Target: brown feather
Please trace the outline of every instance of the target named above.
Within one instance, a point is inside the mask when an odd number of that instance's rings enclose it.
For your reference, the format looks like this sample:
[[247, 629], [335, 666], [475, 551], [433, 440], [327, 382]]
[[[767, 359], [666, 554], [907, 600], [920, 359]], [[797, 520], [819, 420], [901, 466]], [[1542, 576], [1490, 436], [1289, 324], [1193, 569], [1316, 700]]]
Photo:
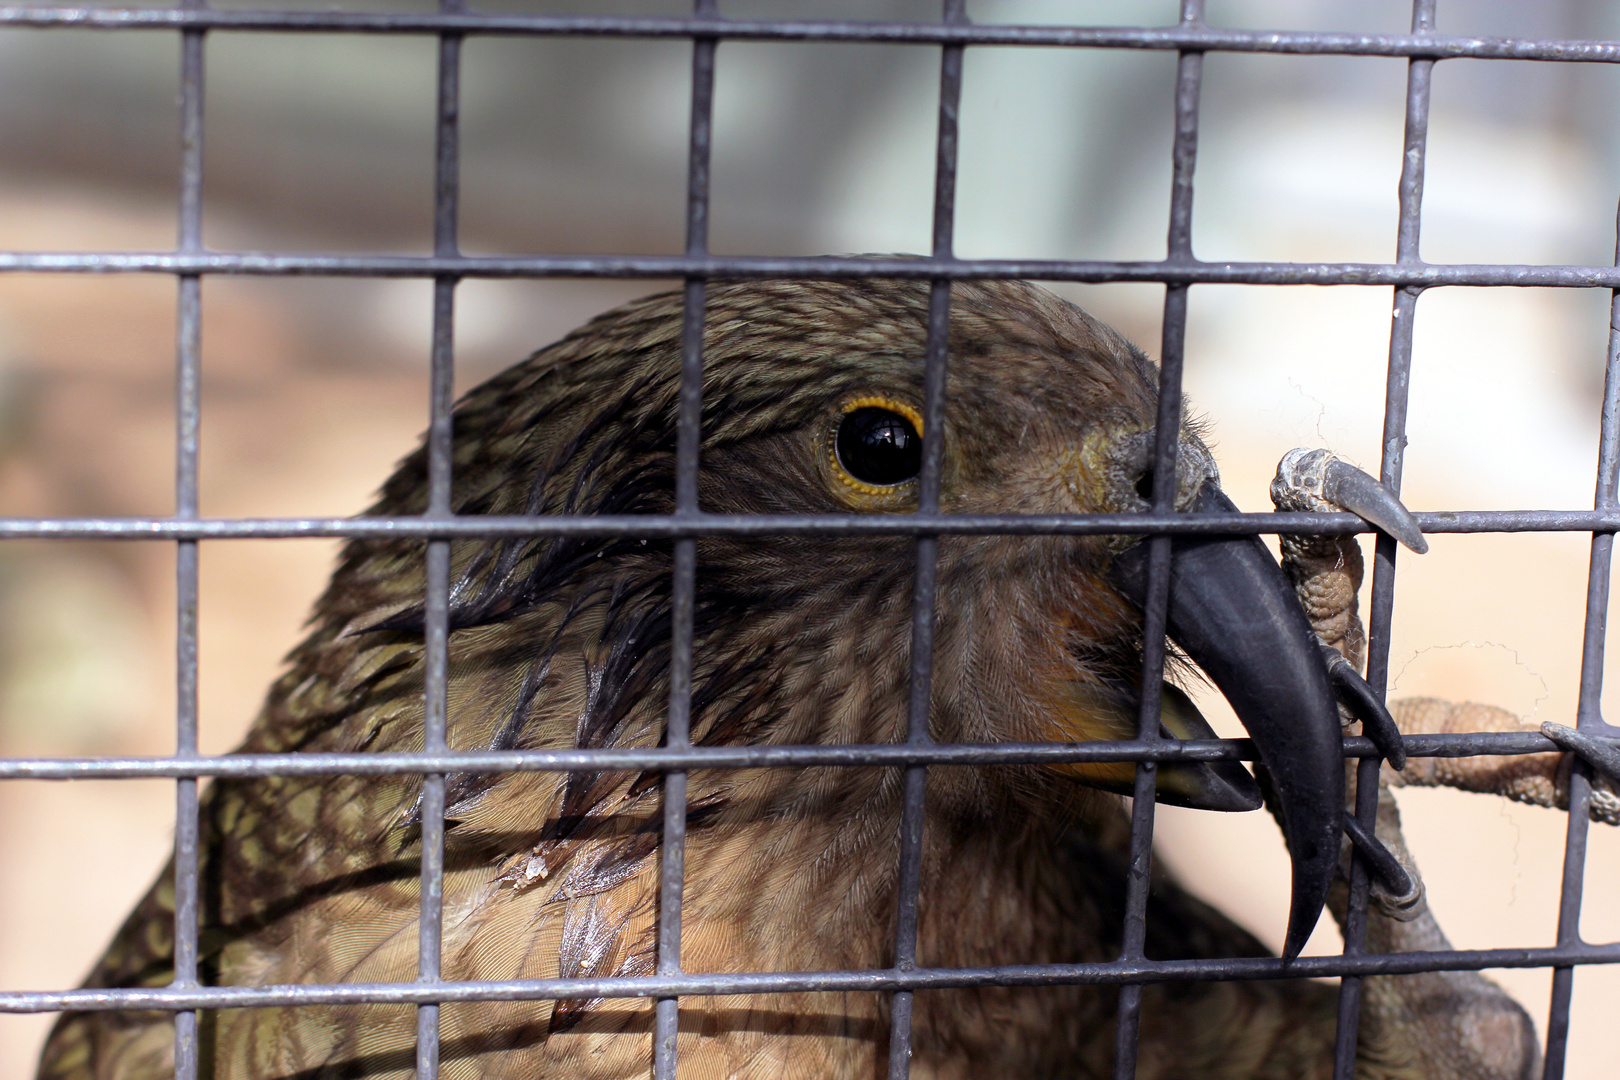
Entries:
[[[671, 544], [620, 537], [552, 537], [452, 543], [450, 742], [456, 748], [646, 747], [661, 742], [668, 689]], [[893, 743], [904, 733], [914, 542], [902, 537], [800, 538], [712, 537], [699, 542], [692, 733], [701, 744]], [[218, 780], [204, 795], [204, 952], [208, 979], [221, 985], [408, 980], [416, 974], [419, 781], [399, 776]], [[651, 773], [602, 770], [455, 777], [446, 853], [444, 977], [505, 979], [649, 972], [655, 935], [659, 786]], [[929, 288], [923, 282], [717, 282], [708, 289], [700, 503], [711, 513], [906, 511], [916, 504], [907, 484], [874, 495], [838, 481], [828, 444], [843, 402], [871, 393], [919, 404]], [[893, 768], [692, 772], [683, 961], [687, 971], [872, 969], [891, 963], [900, 782]], [[455, 409], [453, 503], [458, 514], [670, 513], [682, 298], [671, 293], [612, 311], [470, 392]], [[1157, 374], [1139, 351], [1071, 305], [1021, 282], [964, 282], [953, 287], [943, 507], [955, 513], [1081, 512], [1118, 509], [1113, 490], [1086, 471], [1088, 448], [1153, 425]], [[1117, 808], [1048, 769], [930, 770], [919, 962], [947, 966], [1102, 960], [1118, 951], [1124, 876]], [[942, 537], [932, 730], [938, 741], [1042, 740], [1050, 731], [1041, 678], [1115, 680], [1139, 666], [1141, 619], [1100, 577], [1115, 541], [1101, 537]], [[371, 537], [349, 542], [312, 621], [242, 750], [407, 752], [422, 748], [422, 545]], [[1102, 1075], [1110, 1068], [1114, 990], [1069, 986], [922, 993], [915, 1000], [915, 1077]], [[1319, 987], [1255, 983], [1147, 988], [1143, 1076], [1319, 1076], [1333, 1003]], [[682, 1076], [870, 1077], [887, 1055], [887, 996], [825, 993], [683, 999]], [[647, 1075], [651, 1004], [639, 999], [446, 1005], [441, 1014], [447, 1078], [598, 1078]], [[346, 1006], [231, 1010], [208, 1014], [204, 1052], [215, 1080], [408, 1075], [415, 1024], [410, 1008]], [[172, 1028], [165, 1014], [65, 1015], [48, 1044], [40, 1076], [51, 1080], [150, 1080], [167, 1075]], [[111, 945], [89, 985], [154, 985], [168, 979], [172, 899], [167, 872]], [[1247, 955], [1259, 948], [1247, 934], [1162, 881], [1150, 925], [1150, 954]], [[426, 451], [417, 450], [386, 483], [371, 515], [417, 515], [426, 509]]]

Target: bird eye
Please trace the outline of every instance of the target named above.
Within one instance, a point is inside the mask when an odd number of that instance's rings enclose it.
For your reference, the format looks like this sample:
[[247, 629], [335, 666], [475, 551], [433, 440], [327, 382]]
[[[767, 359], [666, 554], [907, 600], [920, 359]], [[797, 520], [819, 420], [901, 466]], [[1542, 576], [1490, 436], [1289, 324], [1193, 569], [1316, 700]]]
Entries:
[[911, 407], [883, 399], [861, 399], [847, 404], [836, 433], [834, 446], [837, 463], [848, 476], [859, 483], [876, 487], [890, 487], [915, 478], [920, 471], [922, 459], [921, 417]]

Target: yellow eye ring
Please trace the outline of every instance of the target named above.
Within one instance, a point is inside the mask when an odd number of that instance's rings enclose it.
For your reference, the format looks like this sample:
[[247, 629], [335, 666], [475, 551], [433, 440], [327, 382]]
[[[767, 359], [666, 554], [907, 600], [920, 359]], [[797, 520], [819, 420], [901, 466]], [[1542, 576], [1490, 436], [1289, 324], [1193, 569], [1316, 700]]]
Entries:
[[833, 474], [846, 489], [863, 496], [888, 497], [909, 489], [920, 468], [923, 424], [921, 413], [911, 404], [888, 396], [867, 394], [845, 401], [827, 439], [829, 462]]

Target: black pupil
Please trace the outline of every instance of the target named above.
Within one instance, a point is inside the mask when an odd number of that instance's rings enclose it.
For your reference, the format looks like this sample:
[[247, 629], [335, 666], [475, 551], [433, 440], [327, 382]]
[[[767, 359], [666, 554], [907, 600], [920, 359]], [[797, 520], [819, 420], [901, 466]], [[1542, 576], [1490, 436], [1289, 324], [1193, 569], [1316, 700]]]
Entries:
[[922, 457], [922, 439], [909, 419], [893, 411], [877, 407], [861, 407], [844, 414], [836, 438], [837, 459], [855, 480], [874, 485], [893, 485], [912, 479], [920, 472]]

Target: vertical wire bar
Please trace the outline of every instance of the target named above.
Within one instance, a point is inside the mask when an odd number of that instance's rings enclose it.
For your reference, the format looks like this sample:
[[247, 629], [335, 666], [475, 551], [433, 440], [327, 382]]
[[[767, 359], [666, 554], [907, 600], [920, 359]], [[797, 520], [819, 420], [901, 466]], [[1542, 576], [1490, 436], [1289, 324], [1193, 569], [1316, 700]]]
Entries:
[[[200, 275], [182, 274], [178, 284], [176, 382], [176, 518], [195, 519], [199, 516], [198, 467], [200, 428]], [[174, 886], [175, 906], [173, 986], [188, 989], [199, 986], [199, 946], [200, 838], [197, 778], [177, 780]], [[204, 31], [186, 30], [181, 33], [181, 168], [177, 248], [191, 255], [202, 251], [202, 211], [204, 84]], [[177, 634], [176, 756], [191, 757], [198, 754], [198, 542], [179, 541], [176, 554]], [[199, 1071], [198, 1010], [183, 1010], [174, 1016], [174, 1066], [176, 1080], [196, 1080]], [[203, 8], [202, 0], [184, 0], [187, 9]]]
[[[1167, 285], [1163, 318], [1151, 512], [1166, 513], [1174, 511], [1189, 286]], [[1185, 50], [1178, 55], [1170, 214], [1166, 248], [1170, 259], [1192, 260], [1192, 215], [1203, 60], [1203, 52]], [[1144, 638], [1138, 738], [1151, 743], [1159, 740], [1173, 536], [1165, 535], [1151, 538], [1144, 615]], [[1156, 763], [1136, 762], [1121, 960], [1136, 960], [1144, 957], [1147, 907], [1151, 887], [1152, 843], [1156, 803]], [[1130, 983], [1120, 989], [1116, 1023], [1115, 1080], [1133, 1080], [1137, 1070], [1143, 985]], [[1204, 0], [1182, 0], [1180, 16], [1181, 25], [1202, 24]]]
[[[454, 300], [458, 279], [450, 274], [434, 278], [428, 445], [428, 518], [440, 518], [451, 514], [454, 357]], [[440, 34], [437, 86], [434, 218], [434, 254], [443, 257], [458, 254], [459, 160], [459, 93], [462, 34]], [[443, 753], [447, 748], [448, 601], [450, 574], [450, 542], [435, 538], [427, 543], [424, 591], [424, 701], [423, 748], [426, 753]], [[444, 861], [445, 774], [424, 774], [420, 808], [421, 838], [418, 962], [418, 983], [433, 984], [441, 980]], [[440, 1065], [440, 1004], [427, 1003], [416, 1006], [416, 1080], [436, 1080]], [[441, 0], [440, 11], [463, 11], [462, 0]]]
[[[675, 515], [694, 518], [700, 514], [698, 495], [701, 437], [704, 321], [706, 309], [706, 279], [690, 276], [685, 282], [676, 425]], [[707, 254], [715, 55], [717, 38], [699, 36], [693, 38], [685, 254], [697, 258]], [[687, 805], [687, 771], [677, 770], [664, 774], [663, 792], [657, 973], [667, 975], [680, 974]], [[665, 744], [671, 747], [689, 746], [697, 541], [689, 536], [674, 541], [670, 678]], [[656, 998], [654, 1011], [653, 1080], [676, 1080], [679, 1004], [677, 996]], [[717, 0], [693, 0], [696, 17], [718, 18]]]
[[[1602, 689], [1614, 535], [1610, 533], [1594, 533], [1591, 547], [1576, 727], [1587, 732], [1613, 734], [1601, 718], [1600, 697]], [[1567, 832], [1561, 885], [1557, 945], [1578, 945], [1583, 890], [1591, 788], [1589, 768], [1576, 757], [1570, 779]], [[1612, 298], [1595, 499], [1596, 509], [1612, 509], [1618, 504], [1617, 480], [1620, 476], [1620, 290], [1613, 291]], [[1562, 1080], [1566, 1066], [1574, 967], [1554, 967], [1542, 1080]], [[1620, 211], [1617, 212], [1615, 265], [1620, 266]]]
[[[944, 277], [930, 281], [924, 365], [923, 408], [923, 457], [919, 480], [918, 511], [933, 514], [939, 507], [943, 466], [944, 414], [948, 369], [951, 282]], [[923, 839], [926, 815], [927, 766], [913, 765], [904, 769], [897, 888], [894, 968], [902, 973], [916, 970]], [[936, 602], [938, 536], [926, 535], [916, 539], [906, 744], [916, 746], [930, 744], [929, 723]], [[942, 46], [936, 153], [936, 171], [931, 249], [934, 258], [953, 258], [960, 101], [964, 61], [963, 45]], [[888, 1080], [908, 1080], [911, 1065], [914, 992], [902, 989], [892, 995]], [[966, 0], [942, 0], [942, 20], [947, 23], [966, 23]]]
[[[1399, 183], [1397, 264], [1420, 263], [1421, 216], [1433, 58], [1415, 58], [1409, 62], [1402, 171]], [[1381, 461], [1381, 481], [1394, 495], [1400, 493], [1405, 446], [1415, 310], [1421, 288], [1403, 287], [1395, 289], [1386, 382], [1386, 400]], [[1368, 624], [1367, 681], [1380, 700], [1387, 694], [1397, 546], [1393, 537], [1379, 532], [1376, 541]], [[1334, 1080], [1350, 1080], [1354, 1077], [1364, 979], [1356, 975], [1341, 979], [1334, 1057]], [[1367, 865], [1358, 852], [1352, 858], [1343, 955], [1356, 956], [1365, 952], [1370, 882]], [[1356, 768], [1355, 815], [1370, 833], [1375, 828], [1380, 758], [1361, 758]], [[1434, 31], [1436, 0], [1413, 0], [1412, 34], [1426, 34]]]

